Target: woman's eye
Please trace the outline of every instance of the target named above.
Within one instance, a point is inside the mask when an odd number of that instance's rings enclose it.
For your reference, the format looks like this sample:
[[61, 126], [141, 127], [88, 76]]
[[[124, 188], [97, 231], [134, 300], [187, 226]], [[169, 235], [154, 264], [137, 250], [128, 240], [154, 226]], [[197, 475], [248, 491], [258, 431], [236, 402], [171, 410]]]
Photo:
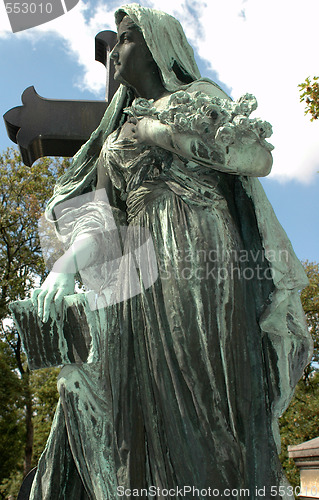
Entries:
[[120, 42], [123, 43], [128, 43], [130, 40], [128, 35], [124, 34], [123, 34], [120, 39]]

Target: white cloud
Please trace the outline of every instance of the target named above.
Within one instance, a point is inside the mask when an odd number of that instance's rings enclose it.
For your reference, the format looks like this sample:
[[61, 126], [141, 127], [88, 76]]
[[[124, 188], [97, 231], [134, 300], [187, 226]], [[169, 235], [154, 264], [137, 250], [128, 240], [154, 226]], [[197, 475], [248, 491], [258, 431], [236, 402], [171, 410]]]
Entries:
[[317, 37], [316, 30], [311, 28], [311, 19], [317, 19], [319, 15], [319, 4], [317, 0], [309, 0], [302, 5], [288, 0], [260, 2], [253, 0], [229, 0], [225, 2], [217, 2], [203, 3], [199, 13], [199, 18], [203, 28], [202, 36], [198, 37], [196, 45], [199, 54], [208, 61], [218, 73], [220, 80], [232, 86], [232, 96], [236, 98], [248, 91], [255, 94], [259, 102], [258, 114], [272, 123], [274, 131], [271, 141], [276, 147], [273, 153], [274, 159], [273, 176], [284, 180], [294, 178], [305, 182], [310, 181], [314, 174], [319, 168], [319, 123], [310, 123], [309, 118], [304, 116], [304, 107], [299, 102], [298, 84], [305, 80], [305, 76], [319, 74], [319, 68], [317, 54]]
[[11, 28], [8, 17], [6, 11], [5, 6], [3, 1], [1, 1], [0, 4], [0, 39], [3, 38], [7, 37], [11, 32]]
[[[260, 3], [255, 0], [229, 0], [222, 2], [215, 0], [207, 2], [200, 0], [150, 0], [142, 3], [163, 10], [177, 17], [181, 22], [190, 41], [201, 58], [207, 61], [208, 67], [218, 73], [219, 79], [232, 89], [232, 97], [236, 98], [246, 92], [255, 93], [259, 103], [258, 115], [272, 123], [274, 131], [271, 141], [275, 146], [273, 176], [279, 180], [297, 179], [304, 182], [310, 181], [319, 167], [319, 125], [303, 115], [303, 105], [299, 103], [298, 85], [306, 76], [319, 74], [316, 30], [309, 25], [310, 21], [319, 17], [319, 0], [307, 0], [303, 5], [289, 0], [269, 0]], [[63, 39], [66, 49], [83, 69], [77, 81], [79, 88], [89, 89], [99, 97], [103, 96], [105, 85], [105, 69], [94, 61], [94, 35], [104, 29], [114, 29], [114, 12], [123, 2], [99, 3], [82, 1], [66, 15], [41, 26], [14, 35], [22, 38], [27, 37], [38, 41], [41, 36], [53, 34]], [[0, 37], [10, 36], [10, 27], [3, 6], [0, 0]]]
[[105, 87], [105, 70], [102, 65], [95, 63], [95, 53], [94, 38], [97, 33], [105, 29], [115, 29], [113, 9], [109, 11], [106, 6], [98, 5], [94, 1], [94, 6], [89, 2], [80, 1], [78, 5], [66, 14], [51, 21], [34, 28], [19, 32], [12, 35], [9, 22], [3, 6], [0, 1], [1, 8], [0, 13], [1, 19], [6, 19], [0, 26], [0, 38], [12, 36], [23, 39], [28, 39], [37, 43], [46, 36], [56, 36], [62, 39], [66, 50], [78, 63], [82, 68], [82, 72], [75, 84], [82, 89], [88, 89], [102, 99]]
[[79, 64], [83, 68], [83, 72], [78, 78], [76, 83], [79, 88], [92, 90], [91, 91], [102, 98], [105, 90], [105, 69], [102, 65], [95, 63], [95, 51], [94, 38], [97, 33], [106, 29], [114, 29], [115, 25], [113, 11], [108, 11], [106, 6], [96, 6], [93, 9], [89, 3], [80, 2], [77, 6], [64, 16], [38, 28], [39, 32], [47, 33], [49, 29], [64, 40], [66, 49]]

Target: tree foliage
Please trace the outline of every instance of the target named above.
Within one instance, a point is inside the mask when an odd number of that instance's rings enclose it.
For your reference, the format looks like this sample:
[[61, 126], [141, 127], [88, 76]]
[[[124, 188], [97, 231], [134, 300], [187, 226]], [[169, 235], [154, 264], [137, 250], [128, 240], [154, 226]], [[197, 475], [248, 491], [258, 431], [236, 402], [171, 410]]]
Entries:
[[306, 318], [309, 331], [312, 336], [314, 344], [314, 353], [310, 364], [305, 368], [302, 380], [298, 383], [294, 397], [280, 421], [281, 440], [282, 444], [281, 460], [288, 478], [293, 486], [299, 485], [299, 472], [292, 459], [288, 459], [288, 446], [305, 442], [318, 436], [319, 430], [319, 330], [319, 264], [306, 261], [304, 267], [309, 280], [309, 284], [301, 293], [301, 299]]
[[311, 439], [318, 437], [319, 425], [319, 373], [315, 373], [311, 381], [307, 384], [303, 379], [298, 383], [294, 397], [288, 408], [282, 417], [280, 423], [282, 451], [280, 457], [288, 479], [293, 486], [299, 486], [299, 472], [293, 460], [288, 458], [288, 446], [293, 445], [300, 444]]
[[57, 178], [64, 170], [67, 164], [65, 161], [53, 160], [46, 158], [40, 160], [30, 168], [24, 165], [19, 154], [16, 150], [9, 148], [0, 157], [0, 320], [8, 315], [8, 305], [11, 301], [25, 298], [34, 286], [39, 276], [43, 277], [45, 270], [44, 264], [41, 258], [41, 249], [38, 234], [38, 221], [44, 211], [45, 205], [52, 192]]
[[12, 357], [9, 349], [5, 342], [0, 342], [0, 433], [1, 437], [0, 442], [0, 456], [2, 457], [0, 463], [0, 478], [7, 478], [16, 466], [16, 462], [23, 460], [23, 448], [21, 445], [23, 442], [24, 429], [22, 424], [23, 420], [23, 397], [21, 391], [21, 382], [17, 374], [13, 369]]
[[319, 367], [319, 264], [306, 261], [303, 265], [309, 280], [309, 285], [301, 293], [301, 299], [303, 308], [306, 316], [308, 328], [314, 343], [314, 347], [313, 356], [310, 364], [305, 368], [303, 377], [305, 381], [309, 381], [309, 379]]
[[300, 102], [305, 102], [306, 106], [305, 110], [305, 114], [309, 113], [311, 116], [311, 122], [319, 118], [319, 82], [318, 84], [319, 76], [314, 76], [312, 80], [308, 76], [304, 82], [298, 85], [300, 92]]
[[9, 147], [0, 157], [0, 326], [0, 448], [1, 454], [0, 477], [0, 495], [3, 499], [15, 494], [23, 476], [28, 472], [38, 458], [45, 444], [57, 400], [56, 381], [56, 370], [42, 370], [35, 374], [30, 374], [21, 346], [21, 340], [10, 318], [8, 307], [10, 302], [28, 297], [31, 291], [45, 276], [46, 270], [43, 262], [38, 232], [38, 220], [43, 214], [45, 205], [52, 193], [57, 179], [68, 165], [68, 161], [45, 158], [40, 160], [30, 168], [23, 165], [19, 152]]

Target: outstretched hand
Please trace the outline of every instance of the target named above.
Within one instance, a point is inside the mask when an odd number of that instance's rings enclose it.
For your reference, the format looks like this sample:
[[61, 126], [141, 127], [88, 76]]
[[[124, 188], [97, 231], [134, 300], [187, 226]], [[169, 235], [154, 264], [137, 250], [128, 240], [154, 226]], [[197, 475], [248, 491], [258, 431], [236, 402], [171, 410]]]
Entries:
[[38, 315], [43, 322], [47, 322], [49, 318], [50, 310], [52, 304], [54, 301], [55, 308], [58, 315], [62, 316], [62, 301], [64, 296], [74, 294], [75, 285], [74, 274], [57, 273], [52, 271], [50, 273], [40, 288], [33, 291], [31, 298], [35, 309]]

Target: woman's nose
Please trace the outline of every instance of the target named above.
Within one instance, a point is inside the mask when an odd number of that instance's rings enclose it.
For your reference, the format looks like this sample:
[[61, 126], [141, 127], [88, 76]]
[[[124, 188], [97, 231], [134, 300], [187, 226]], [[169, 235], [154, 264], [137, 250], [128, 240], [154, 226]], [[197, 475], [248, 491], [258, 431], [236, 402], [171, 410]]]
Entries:
[[117, 60], [118, 58], [118, 44], [116, 44], [112, 50], [110, 54], [110, 58], [113, 60]]

